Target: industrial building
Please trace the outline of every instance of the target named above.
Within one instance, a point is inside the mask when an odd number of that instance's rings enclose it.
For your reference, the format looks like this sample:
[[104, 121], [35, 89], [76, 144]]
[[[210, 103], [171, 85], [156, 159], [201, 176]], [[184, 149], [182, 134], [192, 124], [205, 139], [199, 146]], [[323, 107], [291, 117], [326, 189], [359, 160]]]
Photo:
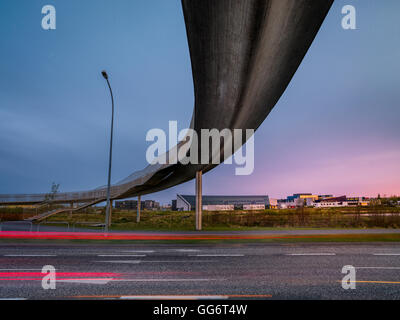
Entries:
[[294, 208], [306, 206], [310, 206], [312, 205], [314, 201], [318, 200], [320, 196], [316, 195], [314, 195], [311, 193], [297, 193], [287, 197], [286, 199], [278, 200], [278, 208], [283, 209], [290, 208]]
[[[211, 196], [203, 195], [202, 200], [203, 205], [202, 210], [215, 211], [242, 210], [262, 210], [270, 207], [270, 201], [267, 195], [255, 195], [231, 196]], [[185, 195], [177, 194], [176, 203], [173, 199], [173, 208], [179, 211], [188, 211], [195, 210], [196, 202], [195, 195]]]
[[341, 197], [337, 197], [325, 198], [326, 199], [316, 201], [313, 205], [314, 207], [319, 208], [334, 207], [365, 206], [369, 205], [369, 199], [364, 197], [353, 197], [339, 196]]

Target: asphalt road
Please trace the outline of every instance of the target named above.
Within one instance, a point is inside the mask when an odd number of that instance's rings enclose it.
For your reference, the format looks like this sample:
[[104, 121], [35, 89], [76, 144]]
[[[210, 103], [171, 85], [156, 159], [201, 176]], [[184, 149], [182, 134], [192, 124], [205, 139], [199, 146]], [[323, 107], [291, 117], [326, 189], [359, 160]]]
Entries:
[[[400, 299], [400, 245], [396, 243], [345, 243], [333, 244], [299, 243], [205, 244], [141, 244], [135, 245], [107, 244], [8, 244], [0, 244], [0, 298], [47, 299], [93, 298], [112, 299], [133, 299], [161, 297], [204, 298], [315, 299]], [[46, 265], [53, 265], [56, 269], [56, 289], [43, 290], [41, 268]], [[346, 265], [353, 265], [356, 271], [356, 289], [344, 290], [341, 285], [342, 269]]]

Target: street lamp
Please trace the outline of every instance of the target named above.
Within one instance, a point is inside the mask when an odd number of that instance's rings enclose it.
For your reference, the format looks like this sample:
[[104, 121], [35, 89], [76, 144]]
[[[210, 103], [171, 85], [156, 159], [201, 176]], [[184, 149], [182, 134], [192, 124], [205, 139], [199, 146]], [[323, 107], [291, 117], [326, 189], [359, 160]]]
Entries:
[[113, 133], [114, 111], [114, 100], [112, 90], [109, 82], [107, 73], [103, 70], [101, 73], [104, 78], [107, 82], [110, 92], [112, 104], [112, 108], [111, 127], [110, 143], [109, 160], [108, 180], [107, 191], [107, 201], [106, 210], [105, 227], [105, 231], [108, 232], [109, 225], [110, 209], [111, 209], [110, 204], [110, 189], [111, 177], [112, 157], [112, 153]]

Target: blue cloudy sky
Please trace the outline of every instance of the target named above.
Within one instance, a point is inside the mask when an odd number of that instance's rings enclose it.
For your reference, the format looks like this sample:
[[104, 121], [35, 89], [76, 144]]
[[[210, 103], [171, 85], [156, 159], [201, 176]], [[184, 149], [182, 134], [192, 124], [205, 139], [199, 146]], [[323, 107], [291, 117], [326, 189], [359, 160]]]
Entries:
[[[150, 143], [145, 140], [146, 132], [153, 128], [168, 129], [168, 120], [177, 120], [181, 130], [189, 125], [194, 103], [190, 60], [181, 5], [177, 0], [116, 1], [96, 0], [87, 1], [69, 0], [5, 0], [0, 2], [2, 42], [0, 52], [0, 193], [31, 193], [48, 192], [53, 181], [61, 184], [60, 191], [84, 190], [106, 184], [107, 175], [110, 108], [109, 93], [99, 71], [108, 69], [116, 99], [116, 115], [112, 182], [116, 182], [136, 170], [146, 166], [145, 152]], [[205, 194], [268, 194], [273, 197], [282, 197], [295, 192], [306, 192], [357, 195], [400, 194], [400, 18], [400, 0], [336, 0], [310, 50], [285, 93], [255, 135], [255, 170], [251, 176], [234, 176], [234, 166], [222, 165], [205, 175], [203, 181]], [[194, 182], [187, 183], [146, 197], [167, 203], [178, 193], [194, 193]], [[41, 28], [41, 8], [48, 3], [57, 9], [57, 30], [45, 31]], [[341, 8], [348, 3], [357, 8], [357, 30], [342, 30], [341, 25]]]

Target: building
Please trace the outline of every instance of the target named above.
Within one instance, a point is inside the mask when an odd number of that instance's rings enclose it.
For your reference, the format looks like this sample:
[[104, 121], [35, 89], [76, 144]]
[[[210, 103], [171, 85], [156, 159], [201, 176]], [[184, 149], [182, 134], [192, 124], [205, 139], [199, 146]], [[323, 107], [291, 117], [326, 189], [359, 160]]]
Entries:
[[177, 200], [173, 199], [171, 203], [171, 210], [173, 211], [177, 211]]
[[[115, 201], [115, 207], [116, 209], [129, 210], [136, 210], [137, 208], [137, 200], [126, 200], [122, 201]], [[141, 203], [141, 209], [145, 208], [144, 207], [144, 203]]]
[[318, 200], [323, 200], [329, 198], [333, 198], [333, 195], [318, 195]]
[[265, 204], [244, 204], [243, 206], [243, 210], [265, 210], [266, 207]]
[[277, 209], [278, 207], [278, 199], [269, 198], [269, 202], [268, 207], [270, 209]]
[[369, 205], [369, 199], [368, 199], [364, 197], [346, 197], [345, 195], [343, 196], [326, 198], [322, 200], [319, 200], [314, 203], [314, 207], [320, 208], [333, 207], [350, 207], [361, 206], [365, 206]]
[[285, 203], [286, 208], [294, 208], [308, 206], [313, 206], [314, 201], [317, 201], [320, 197], [311, 193], [299, 193], [297, 194], [293, 194], [292, 196], [288, 196], [286, 200], [287, 201], [282, 201], [282, 203]]
[[160, 209], [160, 207], [159, 203], [153, 200], [144, 200], [144, 209], [149, 210], [156, 210]]
[[208, 211], [233, 211], [234, 209], [234, 205], [228, 204], [215, 204], [211, 205], [203, 205], [203, 210]]
[[[232, 210], [238, 209], [239, 210], [257, 210], [264, 209], [269, 206], [269, 198], [267, 195], [249, 196], [211, 196], [203, 195], [202, 198], [203, 210], [215, 211]], [[196, 199], [194, 195], [183, 195], [177, 194], [176, 205], [176, 209], [180, 211], [188, 211], [195, 210]], [[243, 209], [248, 207], [249, 209]], [[257, 208], [255, 209], [250, 209], [251, 208]]]
[[280, 209], [295, 208], [307, 206], [312, 206], [314, 202], [314, 201], [318, 200], [319, 195], [314, 195], [311, 193], [298, 193], [288, 197], [285, 199], [281, 199], [277, 201], [277, 207]]
[[[115, 201], [115, 207], [116, 209], [129, 210], [137, 210], [138, 201], [136, 200], [126, 200], [122, 201]], [[158, 210], [160, 207], [159, 203], [153, 200], [143, 200], [145, 201], [141, 201], [141, 210]]]
[[311, 193], [300, 193], [296, 194], [291, 195], [293, 196], [288, 196], [287, 199], [288, 202], [292, 202], [296, 199], [309, 199], [318, 200], [319, 196], [318, 195], [314, 195]]
[[171, 211], [172, 209], [172, 208], [171, 204], [165, 204], [161, 206], [161, 210], [166, 211]]

